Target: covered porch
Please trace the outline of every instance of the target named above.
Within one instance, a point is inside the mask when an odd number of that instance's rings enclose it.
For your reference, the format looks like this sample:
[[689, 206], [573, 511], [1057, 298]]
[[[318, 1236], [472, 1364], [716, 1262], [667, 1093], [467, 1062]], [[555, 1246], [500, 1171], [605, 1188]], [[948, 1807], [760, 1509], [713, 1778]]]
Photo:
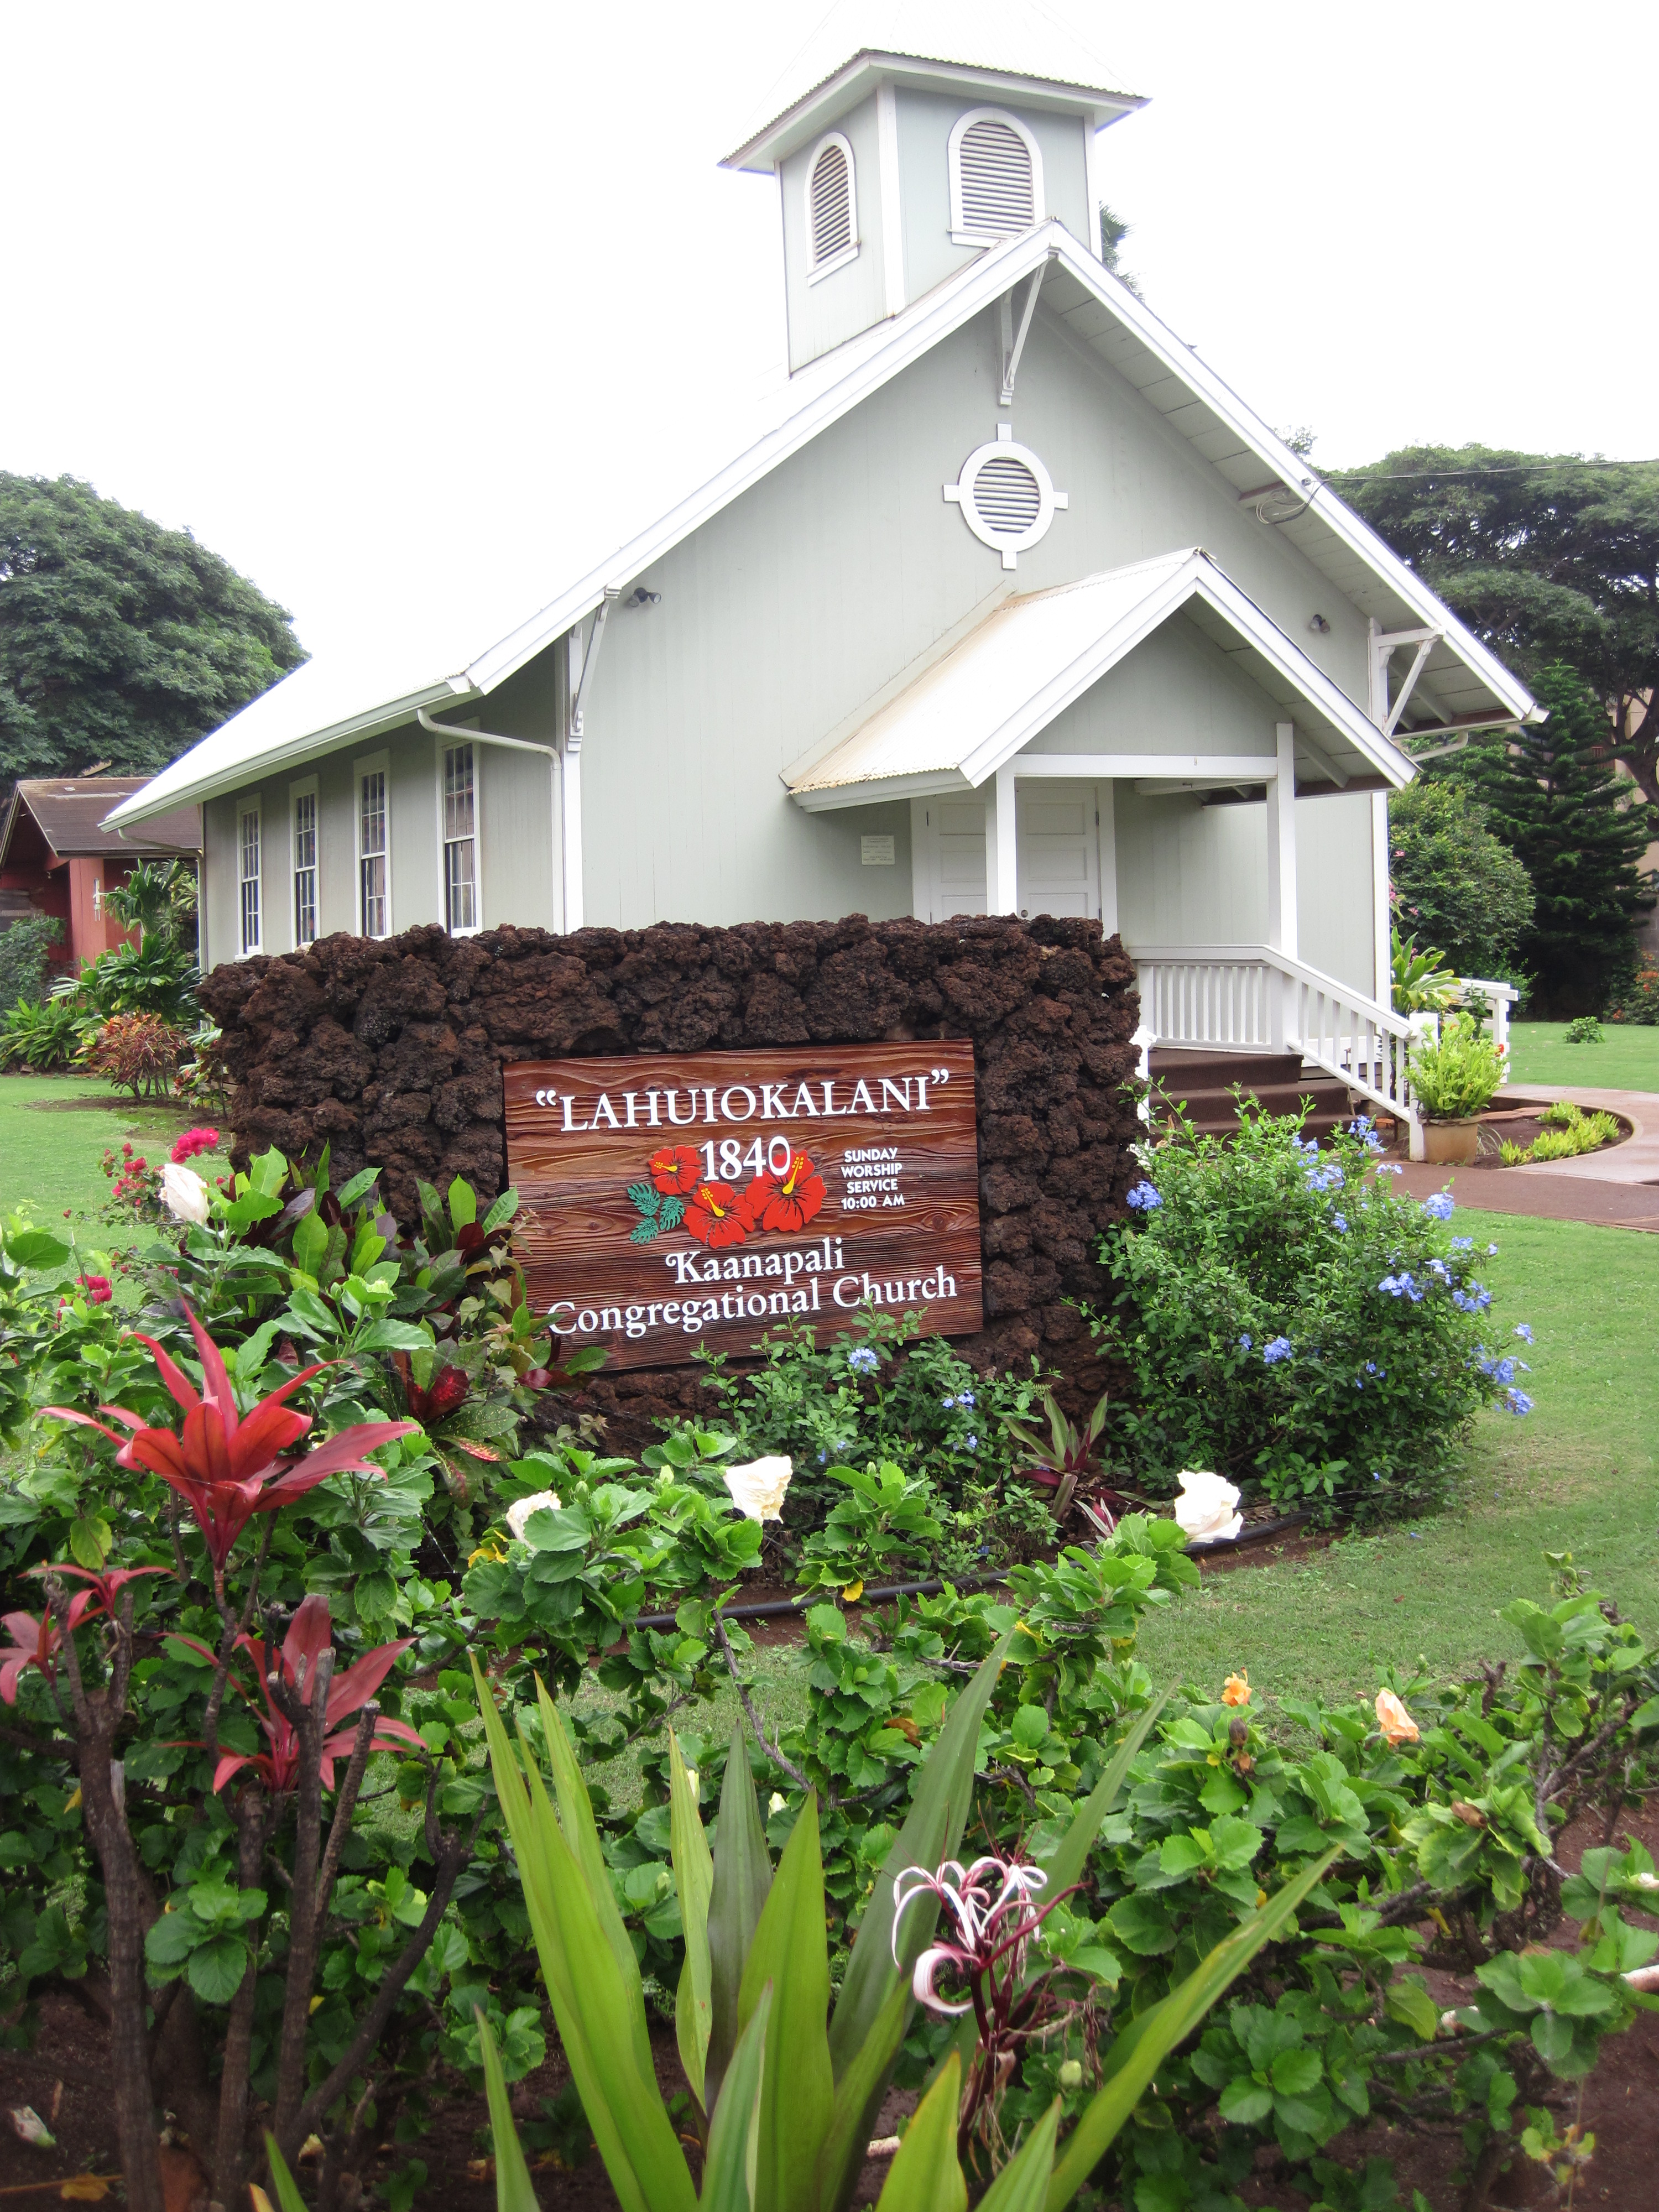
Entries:
[[1390, 1009], [1387, 793], [1410, 779], [1410, 762], [1305, 651], [1278, 628], [1201, 549], [1190, 549], [1048, 591], [1009, 598], [821, 754], [786, 777], [794, 802], [813, 813], [904, 797], [911, 805], [914, 912], [936, 921], [963, 913], [1087, 915], [1122, 937], [1140, 975], [1144, 1048], [1297, 1056], [1381, 1110], [1413, 1123], [1405, 1062], [1413, 1025]]

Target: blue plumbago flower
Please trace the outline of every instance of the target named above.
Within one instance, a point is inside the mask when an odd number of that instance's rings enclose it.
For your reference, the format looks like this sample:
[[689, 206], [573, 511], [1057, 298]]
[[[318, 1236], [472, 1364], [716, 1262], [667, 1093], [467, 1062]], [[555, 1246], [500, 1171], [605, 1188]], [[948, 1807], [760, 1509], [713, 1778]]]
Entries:
[[1522, 1390], [1517, 1388], [1510, 1388], [1506, 1394], [1505, 1401], [1508, 1410], [1516, 1416], [1525, 1415], [1533, 1410], [1534, 1401]]
[[1358, 1116], [1350, 1124], [1348, 1134], [1359, 1139], [1368, 1151], [1376, 1152], [1382, 1150], [1382, 1143], [1376, 1133], [1376, 1124], [1373, 1117]]
[[1451, 1281], [1450, 1270], [1445, 1262], [1437, 1257], [1432, 1257], [1427, 1263], [1428, 1271], [1441, 1279], [1446, 1281]]
[[1322, 1170], [1316, 1170], [1310, 1172], [1306, 1179], [1306, 1188], [1312, 1192], [1323, 1192], [1344, 1187], [1344, 1176], [1340, 1165], [1334, 1162]]
[[849, 1351], [847, 1356], [847, 1363], [849, 1370], [860, 1374], [868, 1374], [875, 1371], [878, 1364], [878, 1356], [874, 1349], [867, 1346], [860, 1346]]
[[1454, 1250], [1468, 1250], [1473, 1249], [1474, 1239], [1470, 1237], [1462, 1236], [1450, 1239], [1450, 1249]]
[[1376, 1172], [1399, 1176], [1403, 1174], [1403, 1169], [1399, 1164], [1380, 1163]]
[[965, 1449], [971, 1453], [976, 1452], [979, 1448], [979, 1440], [976, 1435], [969, 1434], [963, 1440]]
[[1476, 1362], [1480, 1370], [1500, 1385], [1508, 1386], [1513, 1383], [1519, 1364], [1512, 1355], [1501, 1358], [1482, 1358]]
[[1407, 1533], [1412, 1540], [1421, 1540], [1421, 1531], [1411, 1530]]
[[1333, 1213], [1332, 1219], [1333, 1227], [1340, 1232], [1346, 1232], [1348, 1227], [1348, 1223], [1345, 1215], [1339, 1212]]
[[1449, 1191], [1443, 1190], [1431, 1194], [1422, 1202], [1423, 1211], [1431, 1218], [1442, 1221], [1449, 1220], [1455, 1210], [1455, 1202]]
[[1365, 1364], [1365, 1373], [1381, 1378], [1383, 1371], [1379, 1370], [1375, 1362], [1368, 1361]]
[[957, 1405], [957, 1399], [952, 1395], [947, 1394], [941, 1399], [941, 1405], [945, 1409], [952, 1409]]
[[1534, 1342], [1534, 1333], [1530, 1325], [1522, 1323], [1516, 1325], [1513, 1331], [1514, 1335], [1530, 1345]]
[[827, 1449], [820, 1449], [817, 1457], [817, 1463], [822, 1466], [827, 1464], [828, 1454]]
[[1280, 1334], [1263, 1346], [1263, 1358], [1266, 1364], [1278, 1364], [1292, 1357], [1292, 1347], [1289, 1339]]
[[[1420, 1303], [1425, 1294], [1409, 1272], [1402, 1272], [1399, 1274], [1386, 1276], [1377, 1285], [1378, 1290], [1398, 1298], [1403, 1297], [1413, 1303]], [[1454, 1292], [1454, 1298], [1461, 1297], [1461, 1293]]]
[[1454, 1290], [1452, 1293], [1453, 1302], [1462, 1312], [1472, 1313], [1484, 1311], [1492, 1303], [1492, 1292], [1477, 1282], [1471, 1282], [1468, 1290]]
[[1249, 1333], [1243, 1333], [1238, 1339], [1238, 1348], [1247, 1352], [1252, 1348], [1253, 1343], [1252, 1338]]
[[972, 1408], [975, 1403], [975, 1395], [970, 1390], [963, 1390], [957, 1395], [957, 1403], [962, 1408]]
[[1489, 1243], [1486, 1249], [1486, 1256], [1498, 1256], [1499, 1249], [1495, 1243]]
[[1163, 1202], [1161, 1195], [1149, 1182], [1143, 1179], [1130, 1188], [1127, 1194], [1126, 1203], [1133, 1210], [1149, 1212], [1161, 1206]]
[[1372, 1481], [1381, 1483], [1383, 1480], [1382, 1474], [1379, 1471], [1372, 1471]]

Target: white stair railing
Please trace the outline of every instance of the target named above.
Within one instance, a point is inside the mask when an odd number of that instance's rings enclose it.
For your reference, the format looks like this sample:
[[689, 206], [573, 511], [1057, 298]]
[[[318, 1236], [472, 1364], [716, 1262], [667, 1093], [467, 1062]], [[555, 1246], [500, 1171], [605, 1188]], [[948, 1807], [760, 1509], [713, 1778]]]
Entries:
[[1410, 1091], [1407, 1057], [1414, 1030], [1412, 1022], [1355, 989], [1267, 946], [1237, 945], [1130, 946], [1139, 975], [1143, 1024], [1163, 1047], [1300, 1054], [1381, 1110], [1403, 1121], [1416, 1138], [1418, 1121]]

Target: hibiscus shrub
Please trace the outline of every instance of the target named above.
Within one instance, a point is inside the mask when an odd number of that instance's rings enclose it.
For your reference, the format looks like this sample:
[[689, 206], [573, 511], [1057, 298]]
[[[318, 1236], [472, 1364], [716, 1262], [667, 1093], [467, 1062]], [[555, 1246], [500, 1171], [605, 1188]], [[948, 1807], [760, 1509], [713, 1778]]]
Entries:
[[1135, 1221], [1103, 1241], [1103, 1257], [1119, 1288], [1112, 1308], [1094, 1320], [1096, 1334], [1131, 1368], [1133, 1387], [1110, 1408], [1110, 1433], [1149, 1486], [1171, 1486], [1183, 1468], [1215, 1471], [1279, 1501], [1350, 1508], [1425, 1498], [1439, 1487], [1473, 1413], [1489, 1403], [1523, 1415], [1526, 1324], [1501, 1329], [1478, 1269], [1497, 1246], [1453, 1230], [1453, 1200], [1443, 1192], [1419, 1204], [1395, 1189], [1370, 1123], [1361, 1119], [1321, 1146], [1301, 1134], [1302, 1117], [1244, 1114], [1237, 1137], [1224, 1142], [1178, 1123], [1128, 1197]]

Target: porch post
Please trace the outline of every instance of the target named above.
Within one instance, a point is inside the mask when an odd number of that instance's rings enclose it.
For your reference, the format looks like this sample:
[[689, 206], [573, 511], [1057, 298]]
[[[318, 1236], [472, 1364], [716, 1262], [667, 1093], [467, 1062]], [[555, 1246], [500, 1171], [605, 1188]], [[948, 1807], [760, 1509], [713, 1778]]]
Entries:
[[986, 833], [987, 852], [987, 899], [988, 913], [1012, 915], [1018, 912], [1016, 794], [1014, 765], [1011, 762], [997, 769], [993, 781], [987, 787]]
[[[1294, 726], [1287, 722], [1276, 725], [1277, 773], [1267, 789], [1267, 933], [1269, 946], [1294, 960], [1298, 956], [1295, 817], [1295, 757]], [[1288, 978], [1279, 977], [1273, 993], [1273, 1039], [1275, 1049], [1285, 1049], [1287, 1038], [1295, 1033], [1293, 986]]]

